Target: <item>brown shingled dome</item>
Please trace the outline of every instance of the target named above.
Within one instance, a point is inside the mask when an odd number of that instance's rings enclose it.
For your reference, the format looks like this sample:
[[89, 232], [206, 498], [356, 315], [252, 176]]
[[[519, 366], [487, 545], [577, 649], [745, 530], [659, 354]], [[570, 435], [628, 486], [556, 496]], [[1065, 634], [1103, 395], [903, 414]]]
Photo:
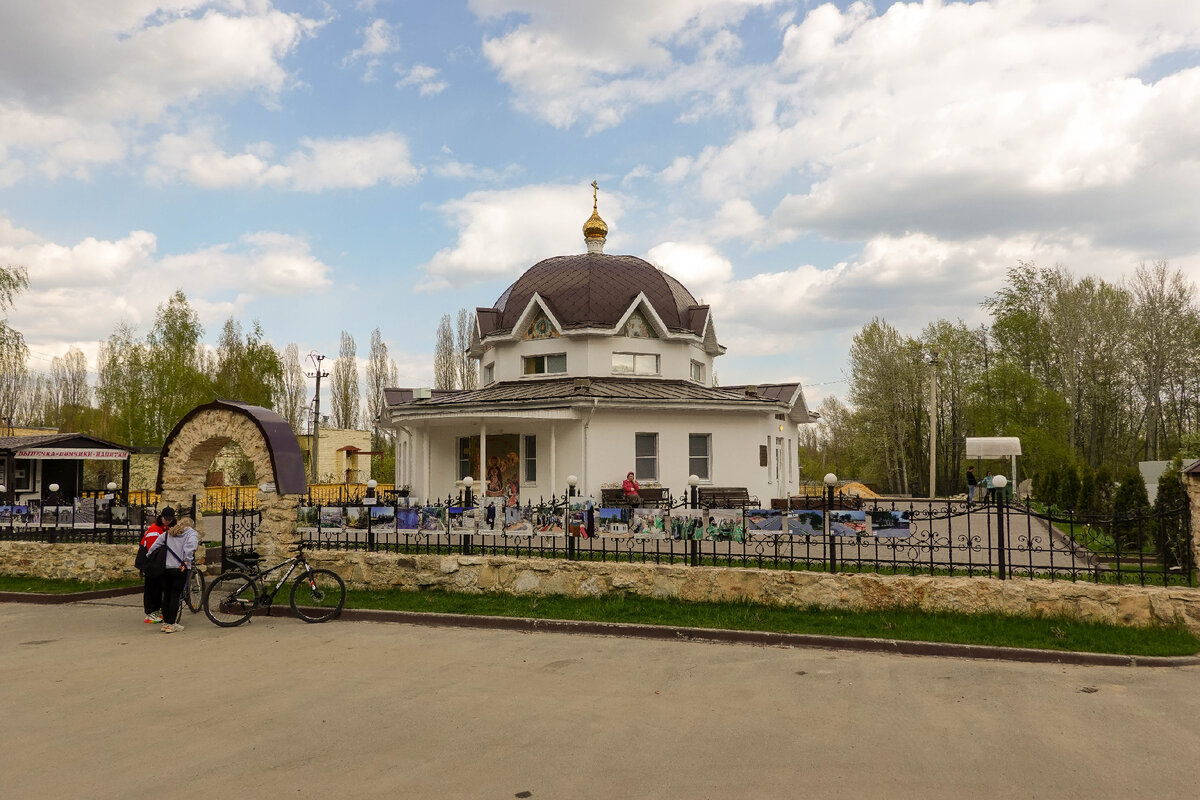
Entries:
[[643, 293], [668, 328], [681, 332], [691, 328], [691, 308], [698, 306], [695, 298], [680, 282], [636, 256], [589, 253], [548, 258], [534, 265], [503, 293], [494, 306], [498, 316], [496, 330], [511, 330], [535, 293], [541, 297], [564, 328], [614, 327], [639, 293]]

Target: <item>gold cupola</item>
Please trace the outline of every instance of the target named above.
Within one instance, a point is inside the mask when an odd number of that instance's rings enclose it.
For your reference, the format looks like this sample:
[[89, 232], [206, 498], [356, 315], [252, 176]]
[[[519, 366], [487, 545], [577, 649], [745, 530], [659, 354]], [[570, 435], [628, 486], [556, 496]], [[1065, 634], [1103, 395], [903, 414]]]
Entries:
[[588, 253], [603, 253], [603, 247], [605, 243], [609, 227], [599, 215], [597, 210], [598, 186], [597, 182], [593, 180], [593, 213], [583, 225], [583, 231]]

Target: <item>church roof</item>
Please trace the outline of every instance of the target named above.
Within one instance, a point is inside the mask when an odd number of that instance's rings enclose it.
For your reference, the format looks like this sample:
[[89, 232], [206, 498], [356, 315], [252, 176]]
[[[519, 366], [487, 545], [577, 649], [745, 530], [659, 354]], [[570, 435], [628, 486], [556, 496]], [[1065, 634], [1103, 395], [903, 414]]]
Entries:
[[505, 406], [511, 403], [532, 403], [596, 399], [616, 401], [628, 401], [730, 404], [743, 404], [750, 408], [764, 409], [781, 404], [793, 407], [795, 421], [808, 422], [808, 412], [797, 384], [763, 384], [758, 386], [708, 387], [690, 381], [607, 377], [603, 378], [570, 378], [529, 381], [504, 381], [474, 390], [437, 390], [427, 399], [414, 399], [412, 389], [386, 389], [385, 396], [389, 408], [409, 410], [423, 409], [451, 411], [479, 405]]
[[588, 253], [553, 257], [539, 262], [530, 268], [500, 296], [493, 309], [477, 309], [477, 316], [481, 336], [512, 330], [535, 293], [544, 301], [548, 309], [564, 328], [613, 327], [619, 322], [638, 294], [642, 293], [669, 330], [702, 335], [707, 311], [678, 280], [636, 256]]

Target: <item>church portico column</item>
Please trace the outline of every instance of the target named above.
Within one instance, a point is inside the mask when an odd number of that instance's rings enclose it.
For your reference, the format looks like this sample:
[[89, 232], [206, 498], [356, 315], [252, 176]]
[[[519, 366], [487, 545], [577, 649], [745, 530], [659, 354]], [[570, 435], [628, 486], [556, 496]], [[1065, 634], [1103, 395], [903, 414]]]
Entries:
[[487, 488], [487, 427], [486, 422], [481, 421], [479, 430], [480, 444], [480, 458], [479, 495], [486, 498]]

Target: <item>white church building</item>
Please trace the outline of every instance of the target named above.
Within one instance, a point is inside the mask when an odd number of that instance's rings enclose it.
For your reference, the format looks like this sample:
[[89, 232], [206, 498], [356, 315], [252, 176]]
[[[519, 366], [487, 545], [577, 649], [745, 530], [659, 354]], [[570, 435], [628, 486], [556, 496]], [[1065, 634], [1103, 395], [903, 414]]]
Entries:
[[687, 491], [691, 475], [703, 486], [745, 488], [764, 503], [795, 490], [798, 481], [797, 426], [813, 421], [799, 384], [713, 386], [714, 360], [726, 352], [716, 334], [711, 308], [698, 302], [682, 283], [639, 257], [603, 253], [608, 230], [594, 203], [593, 213], [583, 227], [587, 253], [548, 258], [533, 265], [488, 308], [477, 308], [469, 356], [479, 361], [480, 387], [472, 390], [388, 389], [382, 423], [396, 432], [396, 484], [422, 500], [457, 494], [459, 482], [470, 475], [475, 495], [523, 504], [562, 495], [573, 476], [578, 494], [599, 498], [603, 487], [618, 486], [631, 471], [643, 487], [661, 486], [677, 494]]

